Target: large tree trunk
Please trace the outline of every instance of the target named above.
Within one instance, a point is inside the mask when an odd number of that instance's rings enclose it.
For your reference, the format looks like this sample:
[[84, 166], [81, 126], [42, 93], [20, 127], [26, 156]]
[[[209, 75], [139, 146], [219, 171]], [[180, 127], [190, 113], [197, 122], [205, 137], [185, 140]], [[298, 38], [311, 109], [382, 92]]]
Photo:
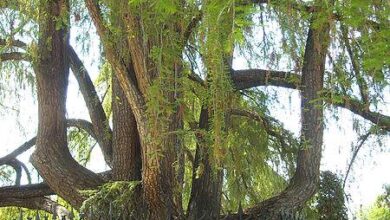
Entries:
[[[198, 141], [196, 150], [195, 159], [193, 166], [193, 173], [192, 182], [191, 195], [188, 207], [188, 219], [192, 220], [205, 219], [218, 219], [220, 214], [222, 182], [223, 174], [221, 170], [216, 171], [210, 161], [210, 148], [207, 143], [206, 137], [198, 137]], [[208, 108], [203, 108], [200, 113], [199, 128], [209, 132], [209, 115]]]
[[[135, 119], [130, 106], [115, 75], [112, 75], [112, 95], [113, 129], [113, 167], [112, 172], [114, 181], [141, 181], [142, 164], [141, 155], [141, 145], [139, 140], [139, 136]], [[135, 209], [131, 210], [123, 210], [123, 218], [130, 219], [145, 219], [146, 207], [143, 197], [142, 199], [142, 189], [139, 185], [132, 194], [132, 204], [127, 204]]]
[[[144, 141], [142, 154], [143, 156], [143, 165], [142, 180], [144, 195], [148, 205], [150, 215], [148, 219], [160, 219], [162, 220], [176, 218], [174, 219], [181, 218], [182, 215], [180, 205], [181, 201], [177, 201], [178, 187], [177, 177], [175, 173], [176, 153], [175, 148], [178, 143], [176, 133], [174, 133], [180, 124], [180, 119], [175, 117], [178, 115], [174, 112], [167, 116], [165, 116], [169, 121], [167, 127], [158, 125], [158, 123], [156, 128], [150, 128], [148, 133], [146, 135], [153, 140]], [[169, 99], [173, 98], [173, 94], [169, 93], [164, 95], [169, 96]], [[148, 120], [159, 120], [153, 116]]]
[[38, 115], [39, 119], [36, 149], [31, 158], [33, 165], [51, 188], [73, 206], [77, 208], [80, 207], [84, 199], [79, 190], [97, 186], [103, 182], [97, 175], [78, 164], [72, 157], [67, 146], [67, 140], [66, 121], [65, 117], [66, 109], [65, 105], [69, 71], [69, 64], [66, 52], [69, 37], [67, 23], [59, 24], [57, 22], [65, 20], [61, 17], [66, 15], [68, 11], [68, 2], [64, 0], [46, 1], [42, 0], [40, 3], [40, 12], [39, 29], [40, 35], [38, 52], [39, 56], [36, 67], [38, 98]]
[[127, 100], [117, 80], [115, 75], [113, 75], [112, 85], [113, 129], [113, 180], [119, 180], [128, 181], [141, 180], [141, 170], [142, 166], [141, 155], [141, 148], [135, 119]]

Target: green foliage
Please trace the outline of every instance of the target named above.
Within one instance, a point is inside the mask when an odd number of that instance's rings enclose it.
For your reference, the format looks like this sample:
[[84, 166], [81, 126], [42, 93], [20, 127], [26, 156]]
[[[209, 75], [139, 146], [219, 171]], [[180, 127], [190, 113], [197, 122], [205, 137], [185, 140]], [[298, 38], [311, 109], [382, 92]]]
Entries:
[[348, 219], [346, 205], [345, 207], [345, 202], [344, 191], [342, 187], [342, 183], [340, 178], [335, 174], [329, 171], [325, 171], [321, 173], [320, 185], [319, 189], [315, 198], [315, 208], [318, 214], [319, 219], [330, 220], [339, 220]]
[[72, 153], [74, 158], [83, 165], [85, 166], [90, 159], [91, 153], [96, 144], [96, 142], [86, 131], [75, 128], [72, 128], [68, 130], [68, 145]]
[[140, 201], [135, 197], [135, 193], [140, 183], [139, 181], [133, 181], [129, 182], [123, 181], [118, 181], [114, 182], [110, 182], [100, 186], [98, 190], [88, 190], [81, 192], [89, 197], [83, 202], [80, 213], [88, 214], [93, 213], [94, 218], [104, 217], [111, 216], [108, 214], [112, 213], [113, 219], [117, 219], [123, 216], [131, 216], [134, 214], [135, 204]]
[[211, 118], [211, 128], [212, 146], [211, 150], [214, 161], [214, 165], [220, 166], [226, 153], [226, 140], [227, 130], [225, 122], [226, 112], [234, 99], [228, 73], [229, 61], [231, 59], [233, 48], [233, 43], [230, 35], [234, 27], [234, 6], [233, 1], [209, 1], [204, 7], [204, 21], [200, 28], [203, 41], [200, 46], [201, 51], [204, 56], [204, 64], [207, 71], [207, 79], [209, 83], [208, 98], [206, 105], [210, 109], [209, 113]]
[[[173, 147], [164, 142], [172, 134], [178, 135], [186, 153], [185, 176], [183, 192], [183, 205], [189, 201], [193, 166], [189, 158], [194, 157], [198, 134], [204, 137], [211, 153], [215, 170], [223, 169], [225, 176], [223, 185], [224, 195], [222, 200], [224, 211], [237, 211], [239, 204], [248, 207], [281, 191], [294, 170], [298, 143], [295, 136], [285, 130], [277, 120], [261, 121], [239, 117], [231, 117], [227, 111], [232, 107], [250, 110], [266, 118], [269, 113], [266, 105], [277, 103], [269, 94], [256, 90], [245, 91], [241, 95], [235, 92], [230, 81], [231, 62], [237, 51], [248, 58], [250, 66], [289, 70], [298, 73], [302, 66], [308, 24], [312, 15], [304, 7], [317, 6], [319, 1], [303, 1], [285, 0], [259, 5], [248, 4], [248, 0], [211, 0], [207, 1], [191, 0], [186, 1], [170, 0], [130, 0], [126, 1], [100, 0], [104, 25], [112, 34], [102, 42], [111, 45], [116, 44], [117, 53], [124, 63], [131, 63], [128, 41], [139, 36], [139, 45], [142, 49], [143, 61], [152, 80], [146, 95], [146, 104], [150, 141], [164, 149], [150, 153], [157, 157], [163, 157], [165, 148]], [[347, 0], [337, 1], [335, 7], [327, 5], [317, 20], [321, 23], [329, 19], [329, 11], [341, 20], [332, 26], [332, 42], [325, 80], [325, 87], [331, 91], [332, 104], [343, 104], [345, 95], [358, 99], [358, 85], [366, 83], [369, 100], [375, 105], [381, 98], [380, 94], [388, 84], [390, 56], [390, 34], [388, 22], [389, 4], [384, 1]], [[23, 38], [31, 45], [26, 49], [15, 49], [7, 45], [0, 47], [0, 52], [24, 52], [34, 61], [38, 56], [35, 42], [38, 37], [36, 21], [38, 17], [37, 8], [38, 1], [18, 0], [12, 2], [11, 10], [0, 10], [0, 38], [11, 39]], [[86, 192], [90, 198], [85, 201], [82, 211], [87, 212], [92, 209], [99, 216], [106, 216], [111, 204], [114, 214], [132, 214], [134, 205], [134, 193], [139, 182], [114, 182], [103, 185], [99, 190]], [[315, 199], [313, 215], [323, 219], [346, 219], [343, 194], [338, 177], [325, 171], [321, 179], [320, 191]], [[0, 100], [21, 88], [34, 88], [34, 77], [31, 65], [23, 62], [0, 62]], [[63, 28], [71, 16], [71, 25], [77, 27], [77, 43], [82, 45], [83, 50], [88, 51], [88, 42], [98, 37], [89, 34], [91, 21], [82, 0], [72, 0], [70, 14], [64, 14], [57, 19], [57, 28]], [[89, 160], [91, 149], [95, 143], [83, 130], [69, 129], [69, 146], [76, 160], [84, 164]], [[103, 54], [100, 61], [100, 73], [95, 83], [99, 93], [104, 93], [103, 105], [107, 115], [111, 115], [111, 79], [113, 72]], [[202, 130], [197, 127], [201, 107], [208, 107], [211, 121], [210, 131]], [[367, 213], [369, 219], [382, 215], [387, 217], [388, 209], [381, 203]], [[186, 40], [180, 35], [200, 14], [201, 18]], [[0, 175], [5, 183], [12, 183], [12, 170], [1, 168]], [[183, 117], [184, 126], [173, 130], [171, 126], [177, 117]], [[128, 16], [136, 17], [138, 27], [128, 27]], [[193, 73], [205, 82], [198, 83], [188, 79]], [[298, 84], [301, 80], [297, 77], [286, 77], [286, 81]], [[347, 38], [345, 42], [341, 25], [346, 26]], [[348, 42], [354, 53], [354, 58], [348, 55]], [[184, 60], [183, 53], [189, 57]], [[352, 67], [355, 61], [357, 68]]]
[[112, 115], [112, 105], [111, 107], [112, 101], [112, 79], [111, 81], [112, 73], [112, 69], [110, 64], [105, 60], [104, 59], [104, 63], [101, 66], [99, 74], [96, 79], [94, 83], [96, 89], [99, 93], [103, 94], [102, 97], [102, 105], [105, 112], [108, 118]]
[[2, 166], [0, 166], [0, 179], [1, 185], [12, 185], [15, 181], [14, 175], [14, 171], [11, 167], [4, 165]]
[[390, 185], [385, 185], [384, 188], [385, 192], [382, 195], [378, 196], [376, 201], [371, 207], [367, 209], [362, 211], [360, 214], [360, 218], [363, 220], [385, 220], [390, 219]]
[[23, 208], [15, 207], [7, 207], [5, 208], [0, 208], [0, 220], [7, 220], [18, 219], [22, 214], [23, 218], [23, 219], [27, 219], [27, 217], [32, 217], [34, 220], [37, 215], [39, 215], [42, 220], [44, 216], [49, 216], [49, 213], [42, 211], [32, 210]]

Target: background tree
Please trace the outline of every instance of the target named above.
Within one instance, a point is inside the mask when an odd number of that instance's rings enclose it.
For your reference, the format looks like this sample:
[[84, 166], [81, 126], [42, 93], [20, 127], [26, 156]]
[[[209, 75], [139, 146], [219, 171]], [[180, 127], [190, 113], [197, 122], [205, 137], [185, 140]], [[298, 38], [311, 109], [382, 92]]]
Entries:
[[[221, 1], [189, 1], [173, 0], [161, 1], [69, 0], [38, 1], [7, 0], [0, 3], [2, 22], [0, 45], [1, 68], [9, 77], [4, 77], [3, 82], [19, 82], [23, 87], [28, 81], [37, 95], [38, 115], [37, 136], [0, 159], [0, 164], [12, 167], [16, 172], [15, 186], [0, 187], [0, 206], [17, 206], [57, 213], [64, 208], [46, 196], [56, 194], [76, 209], [99, 210], [96, 214], [104, 217], [110, 211], [109, 198], [127, 211], [119, 214], [137, 219], [238, 219], [242, 218], [265, 219], [289, 218], [298, 214], [318, 188], [324, 127], [324, 109], [330, 107], [343, 107], [373, 124], [369, 134], [386, 135], [390, 129], [390, 117], [380, 113], [380, 106], [386, 106], [383, 96], [388, 88], [390, 63], [388, 22], [389, 4], [385, 1], [266, 1], [256, 0]], [[274, 104], [266, 91], [253, 88], [273, 86], [301, 91], [301, 129], [299, 139], [287, 131], [278, 120], [270, 116], [269, 107]], [[85, 38], [71, 45], [69, 35], [72, 28], [92, 29], [87, 25], [94, 26], [101, 44], [99, 87], [93, 83], [87, 70], [73, 47], [95, 39], [88, 39], [87, 31], [78, 35]], [[66, 118], [66, 101], [70, 69], [77, 80], [91, 120]], [[20, 186], [21, 171], [30, 172], [16, 157], [36, 144], [30, 162], [44, 181]], [[110, 170], [104, 173], [94, 173], [83, 166], [88, 158], [89, 148], [95, 141], [98, 145]], [[264, 68], [234, 69], [233, 64], [239, 53], [252, 65], [263, 64]]]
[[366, 210], [362, 210], [360, 217], [365, 220], [368, 219], [375, 219], [379, 220], [382, 219], [386, 219], [390, 217], [390, 202], [389, 204], [390, 196], [390, 190], [389, 185], [385, 185], [384, 188], [385, 192], [377, 198], [373, 206]]
[[315, 206], [317, 210], [319, 215], [319, 219], [348, 219], [347, 210], [345, 203], [345, 194], [342, 185], [341, 179], [336, 175], [329, 171], [325, 171], [321, 173], [320, 179], [320, 183], [318, 191], [315, 202], [316, 204]]

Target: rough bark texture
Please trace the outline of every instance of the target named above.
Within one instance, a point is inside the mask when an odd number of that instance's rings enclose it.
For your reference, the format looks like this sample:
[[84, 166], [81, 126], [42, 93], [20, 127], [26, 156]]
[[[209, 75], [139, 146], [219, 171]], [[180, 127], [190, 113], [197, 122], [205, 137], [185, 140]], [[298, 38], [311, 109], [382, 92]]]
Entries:
[[113, 95], [112, 99], [113, 105], [113, 180], [124, 180], [128, 181], [133, 180], [141, 180], [141, 170], [142, 166], [141, 155], [141, 147], [135, 119], [127, 100], [115, 76], [113, 76], [112, 89], [113, 89], [112, 93]]
[[[209, 148], [204, 137], [199, 136], [198, 141], [193, 168], [192, 186], [191, 195], [188, 207], [188, 219], [192, 220], [205, 219], [218, 219], [220, 214], [222, 179], [222, 172], [214, 170], [210, 160]], [[208, 131], [209, 129], [209, 115], [207, 108], [203, 108], [200, 113], [199, 128]]]
[[46, 197], [42, 197], [22, 198], [24, 199], [18, 198], [14, 198], [10, 197], [8, 198], [2, 199], [0, 202], [0, 207], [11, 206], [21, 207], [26, 208], [37, 210], [43, 210], [58, 216], [64, 216], [70, 219], [72, 215], [73, 214], [64, 207]]
[[[136, 122], [142, 150], [142, 185], [145, 199], [148, 205], [150, 219], [167, 219], [178, 215], [173, 196], [175, 185], [176, 187], [174, 170], [175, 154], [173, 147], [175, 142], [170, 138], [166, 139], [169, 140], [159, 145], [154, 144], [146, 138], [154, 138], [148, 127], [148, 121], [146, 117], [145, 104], [145, 98], [147, 90], [151, 83], [151, 78], [157, 75], [156, 68], [148, 62], [149, 58], [149, 49], [153, 47], [153, 42], [148, 43], [149, 48], [141, 48], [140, 44], [142, 36], [137, 35], [142, 32], [133, 13], [119, 13], [118, 19], [123, 19], [127, 30], [129, 32], [127, 42], [130, 47], [126, 54], [119, 55], [116, 51], [124, 51], [119, 47], [118, 43], [111, 40], [112, 34], [105, 26], [99, 5], [94, 0], [85, 0], [89, 12], [100, 36], [106, 53], [106, 57], [112, 66], [116, 76], [134, 115]], [[129, 72], [129, 69], [134, 69], [133, 73]], [[129, 63], [127, 57], [132, 58]], [[155, 155], [165, 155], [163, 157]]]
[[[92, 0], [84, 0], [89, 13], [100, 37], [106, 54], [106, 58], [112, 66], [113, 69], [132, 109], [134, 115], [137, 122], [137, 126], [141, 139], [147, 134], [146, 129], [146, 120], [144, 112], [145, 105], [145, 101], [142, 95], [139, 91], [137, 84], [129, 74], [128, 68], [133, 68], [133, 65], [125, 62], [121, 56], [116, 51], [121, 51], [114, 42], [111, 42], [112, 34], [106, 27], [102, 17], [100, 8], [96, 1]], [[140, 140], [142, 145], [142, 140]]]
[[318, 27], [313, 26], [315, 19], [314, 17], [309, 30], [306, 46], [302, 74], [301, 115], [302, 113], [302, 147], [298, 154], [296, 171], [288, 187], [279, 195], [263, 202], [259, 205], [248, 210], [247, 213], [260, 219], [275, 220], [280, 219], [285, 215], [293, 214], [301, 208], [304, 204], [316, 191], [319, 179], [319, 170], [321, 157], [323, 133], [323, 102], [320, 98], [319, 93], [323, 88], [323, 79], [325, 67], [325, 62], [329, 37], [329, 23], [322, 24]]
[[39, 58], [36, 65], [36, 72], [38, 96], [38, 115], [39, 121], [36, 148], [35, 152], [32, 154], [31, 159], [34, 166], [52, 189], [76, 208], [80, 207], [84, 199], [79, 190], [91, 187], [95, 187], [103, 182], [101, 178], [95, 174], [78, 164], [72, 157], [67, 146], [66, 120], [65, 119], [66, 108], [65, 104], [69, 70], [69, 65], [67, 57], [67, 47], [69, 38], [66, 24], [62, 24], [60, 29], [55, 22], [56, 18], [67, 15], [68, 6], [68, 2], [64, 0], [59, 0], [55, 1], [40, 1], [40, 24], [39, 54]]
[[[143, 217], [137, 219], [184, 219], [181, 192], [184, 175], [184, 161], [182, 144], [176, 132], [184, 127], [181, 106], [175, 106], [180, 98], [180, 86], [176, 80], [180, 78], [183, 65], [180, 57], [185, 49], [184, 45], [192, 46], [191, 34], [203, 16], [201, 12], [190, 21], [185, 29], [186, 21], [180, 20], [180, 15], [175, 19], [176, 24], [166, 23], [160, 27], [169, 35], [148, 33], [141, 16], [125, 1], [119, 1], [115, 13], [102, 15], [99, 4], [105, 4], [96, 0], [85, 0], [86, 6], [100, 36], [105, 52], [105, 57], [111, 65], [114, 73], [112, 85], [113, 131], [111, 129], [92, 82], [82, 63], [68, 43], [68, 0], [40, 0], [38, 57], [33, 61], [37, 79], [39, 114], [39, 126], [37, 140], [33, 139], [26, 143], [6, 157], [0, 158], [0, 165], [5, 163], [15, 168], [17, 174], [15, 183], [20, 184], [22, 165], [17, 163], [15, 157], [37, 143], [37, 147], [32, 156], [32, 162], [46, 182], [36, 185], [0, 188], [0, 205], [14, 205], [51, 211], [48, 207], [53, 202], [44, 197], [55, 193], [62, 197], [75, 207], [79, 208], [84, 199], [79, 190], [94, 188], [108, 179], [113, 180], [141, 180], [143, 186], [137, 189], [134, 201]], [[223, 219], [289, 219], [289, 215], [295, 213], [316, 191], [319, 174], [323, 128], [323, 104], [319, 95], [320, 91], [325, 102], [333, 104], [330, 95], [323, 90], [323, 80], [326, 52], [329, 39], [329, 25], [323, 18], [317, 19], [328, 5], [326, 1], [322, 1], [310, 8], [293, 3], [292, 8], [312, 13], [313, 20], [308, 33], [302, 75], [280, 71], [256, 69], [230, 71], [233, 86], [239, 91], [258, 86], [276, 86], [302, 90], [302, 148], [298, 155], [296, 172], [289, 186], [280, 194], [256, 206], [236, 215], [228, 215]], [[191, 220], [200, 219], [218, 219], [220, 216], [223, 173], [212, 164], [210, 149], [205, 137], [199, 133], [193, 165], [192, 187], [186, 217]], [[97, 140], [102, 149], [106, 161], [112, 168], [112, 179], [103, 177], [93, 173], [78, 164], [72, 157], [67, 147], [66, 126], [76, 126], [84, 129]], [[165, 121], [154, 130], [150, 125], [161, 118], [148, 113], [147, 104], [149, 88], [160, 74], [158, 64], [154, 63], [152, 51], [161, 46], [170, 55], [161, 54], [161, 61], [164, 65], [164, 71], [173, 75], [163, 75], [172, 81], [161, 83], [168, 88], [162, 89], [161, 97], [171, 105], [173, 111], [163, 114]], [[92, 123], [84, 120], [65, 120], [65, 107], [69, 60], [87, 105]], [[346, 108], [389, 131], [390, 127], [389, 117], [369, 110], [368, 98], [364, 96], [362, 102], [347, 96], [343, 102], [334, 105]], [[165, 42], [184, 41], [183, 48], [177, 54], [177, 60], [166, 63], [166, 57], [173, 55], [170, 46]], [[24, 53], [12, 52], [0, 54], [0, 61], [31, 60]], [[199, 128], [209, 132], [209, 112], [207, 108], [201, 110]], [[20, 41], [0, 40], [0, 44], [26, 50], [27, 45]], [[269, 124], [266, 119], [247, 112], [235, 112], [239, 115], [253, 117], [258, 121]], [[207, 82], [194, 73], [191, 77], [207, 90]], [[20, 4], [16, 1], [6, 0], [0, 3], [1, 8], [11, 4], [13, 9]], [[283, 146], [283, 138], [280, 134], [265, 126], [269, 134], [279, 138]], [[137, 5], [138, 9], [154, 9], [146, 1]], [[242, 4], [257, 3], [261, 4], [278, 1], [252, 0]], [[103, 14], [110, 10], [110, 5], [105, 5]], [[227, 61], [231, 67], [232, 53]], [[329, 16], [334, 17], [333, 12], [329, 12]], [[156, 19], [152, 16], [146, 19]], [[161, 138], [163, 132], [166, 136]]]
[[10, 197], [22, 199], [24, 198], [41, 197], [51, 195], [55, 194], [53, 193], [55, 192], [51, 189], [49, 187], [46, 183], [42, 183], [38, 184], [34, 184], [23, 186], [11, 186], [1, 187], [0, 190], [0, 199], [2, 200], [6, 198], [12, 198]]
[[299, 84], [300, 79], [300, 75], [294, 73], [290, 73], [281, 71], [273, 71], [261, 69], [246, 69], [244, 70], [231, 70], [231, 79], [235, 88], [238, 90], [249, 89], [258, 86], [267, 86], [265, 85], [278, 86], [294, 89], [298, 87], [297, 84]]

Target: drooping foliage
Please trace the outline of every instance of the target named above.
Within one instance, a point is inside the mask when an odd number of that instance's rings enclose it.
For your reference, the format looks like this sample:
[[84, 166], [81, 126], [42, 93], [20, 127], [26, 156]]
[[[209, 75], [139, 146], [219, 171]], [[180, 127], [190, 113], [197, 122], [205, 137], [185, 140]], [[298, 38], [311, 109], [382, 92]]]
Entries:
[[[378, 134], [387, 134], [390, 129], [390, 119], [386, 111], [389, 86], [390, 43], [389, 18], [390, 5], [387, 1], [335, 0], [330, 1], [194, 0], [132, 0], [128, 1], [110, 0], [57, 0], [4, 0], [0, 5], [0, 112], [19, 107], [11, 102], [26, 88], [33, 90], [32, 100], [39, 94], [38, 109], [51, 109], [44, 101], [52, 99], [60, 105], [65, 105], [66, 100], [57, 100], [54, 91], [44, 91], [50, 83], [49, 78], [37, 88], [36, 79], [52, 71], [67, 73], [56, 68], [58, 60], [46, 55], [58, 51], [66, 69], [70, 67], [78, 83], [89, 114], [86, 120], [66, 119], [63, 110], [53, 117], [40, 113], [36, 151], [42, 156], [31, 158], [34, 165], [53, 155], [46, 155], [45, 137], [50, 140], [54, 149], [61, 149], [62, 156], [70, 152], [69, 160], [55, 159], [62, 174], [56, 176], [56, 171], [36, 166], [38, 173], [46, 178], [48, 194], [61, 195], [79, 210], [81, 201], [85, 201], [81, 209], [88, 213], [92, 208], [97, 216], [104, 217], [112, 209], [128, 210], [115, 217], [136, 216], [146, 212], [145, 218], [199, 219], [203, 216], [241, 218], [245, 215], [256, 217], [261, 212], [273, 219], [281, 212], [289, 214], [299, 212], [317, 188], [322, 143], [323, 107], [342, 107], [370, 122]], [[303, 91], [301, 115], [303, 139], [285, 128], [272, 111], [279, 104], [268, 85]], [[324, 219], [346, 219], [343, 194], [338, 179], [333, 174], [325, 172], [322, 176], [316, 201], [319, 215]], [[8, 186], [18, 175], [15, 156], [11, 159], [0, 158], [0, 177]], [[61, 142], [43, 135], [41, 131], [56, 124], [68, 126], [67, 141]], [[105, 163], [114, 173], [96, 174], [81, 168], [88, 163]], [[99, 146], [106, 161], [94, 162], [90, 152]], [[66, 79], [62, 84], [57, 77], [61, 74], [53, 74], [52, 82], [57, 82], [60, 91], [67, 91]], [[56, 178], [65, 176], [69, 191], [62, 190]], [[133, 164], [130, 170], [118, 170], [116, 165]], [[299, 197], [300, 187], [310, 187], [310, 192]], [[43, 27], [55, 27], [48, 36]], [[316, 124], [317, 133], [310, 130], [310, 124]], [[129, 149], [124, 156], [116, 149]], [[54, 37], [65, 33], [62, 41]], [[132, 173], [131, 178], [123, 179], [126, 173]], [[140, 198], [144, 201], [141, 205], [134, 201]], [[56, 120], [44, 125], [42, 121]], [[67, 106], [69, 111], [77, 106]], [[85, 182], [76, 181], [85, 178]]]

